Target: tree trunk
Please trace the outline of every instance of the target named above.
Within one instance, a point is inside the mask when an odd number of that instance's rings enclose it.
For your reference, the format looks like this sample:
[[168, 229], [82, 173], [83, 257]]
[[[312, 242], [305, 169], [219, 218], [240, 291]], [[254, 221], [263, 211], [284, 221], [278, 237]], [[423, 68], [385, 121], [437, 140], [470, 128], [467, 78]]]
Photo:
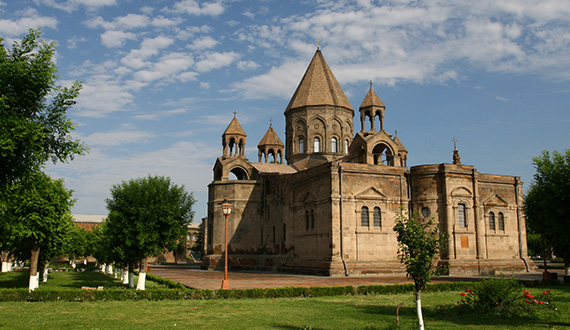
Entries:
[[566, 276], [570, 276], [570, 257], [568, 258], [564, 258], [565, 270], [564, 275]]
[[49, 270], [48, 271], [49, 263], [47, 263], [43, 265], [42, 280], [42, 282], [47, 282]]
[[424, 330], [424, 325], [422, 312], [421, 301], [421, 290], [419, 290], [415, 292], [416, 298], [416, 305], [418, 320], [418, 325], [420, 330]]
[[1, 254], [2, 264], [2, 268], [1, 272], [8, 272], [12, 271], [12, 266], [11, 253], [8, 251], [2, 251]]
[[148, 259], [146, 256], [141, 259], [141, 265], [138, 278], [137, 285], [137, 290], [145, 290], [145, 286], [146, 274], [148, 266]]
[[128, 276], [129, 288], [134, 288], [134, 264], [131, 262], [129, 262], [129, 272]]
[[122, 268], [122, 284], [129, 284], [129, 272], [128, 267], [125, 263]]
[[29, 286], [29, 290], [30, 292], [35, 290], [35, 289], [39, 287], [38, 265], [40, 249], [40, 246], [34, 243], [32, 245], [30, 263], [30, 271]]

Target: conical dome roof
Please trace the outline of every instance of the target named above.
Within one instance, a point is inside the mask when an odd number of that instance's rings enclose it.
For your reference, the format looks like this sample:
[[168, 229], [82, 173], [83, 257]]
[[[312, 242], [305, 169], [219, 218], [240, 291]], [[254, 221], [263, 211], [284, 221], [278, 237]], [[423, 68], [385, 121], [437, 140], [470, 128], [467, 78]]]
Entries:
[[236, 117], [234, 115], [234, 117], [224, 132], [222, 136], [229, 135], [237, 135], [246, 136], [246, 134]]
[[352, 106], [350, 104], [338, 82], [326, 62], [320, 50], [318, 48], [315, 54], [293, 96], [285, 112], [286, 113], [291, 109], [308, 106], [329, 105], [343, 107], [352, 110]]
[[378, 96], [377, 95], [371, 86], [361, 105], [360, 104], [360, 108], [364, 108], [374, 106], [381, 107], [385, 108], [385, 106]]
[[260, 142], [259, 141], [258, 147], [265, 146], [277, 146], [284, 147], [284, 145], [272, 127], [271, 123], [269, 127], [269, 128]]

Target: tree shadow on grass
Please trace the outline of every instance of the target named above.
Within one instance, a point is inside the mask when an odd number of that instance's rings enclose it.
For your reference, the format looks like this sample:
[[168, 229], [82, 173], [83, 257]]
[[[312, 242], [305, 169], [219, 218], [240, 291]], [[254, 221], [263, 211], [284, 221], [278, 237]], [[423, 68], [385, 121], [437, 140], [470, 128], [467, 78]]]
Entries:
[[102, 286], [106, 288], [115, 288], [124, 287], [124, 285], [117, 281], [113, 278], [100, 272], [69, 272], [67, 275], [68, 279], [65, 283], [60, 286], [70, 288], [93, 287], [97, 287]]
[[4, 273], [0, 276], [0, 288], [27, 288], [29, 284], [29, 272], [13, 271], [14, 272]]

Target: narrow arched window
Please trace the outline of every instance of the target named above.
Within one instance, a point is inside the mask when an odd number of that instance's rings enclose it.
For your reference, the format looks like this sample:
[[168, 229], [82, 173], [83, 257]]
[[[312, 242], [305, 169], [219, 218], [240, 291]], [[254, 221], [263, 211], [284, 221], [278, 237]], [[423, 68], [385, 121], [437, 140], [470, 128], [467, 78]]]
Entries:
[[283, 224], [283, 242], [286, 242], [286, 224]]
[[499, 212], [498, 215], [498, 226], [500, 231], [504, 231], [505, 229], [505, 227], [504, 216], [502, 212]]
[[457, 215], [459, 227], [464, 228], [468, 227], [467, 226], [466, 219], [466, 208], [465, 204], [461, 203], [459, 204], [458, 205], [458, 211]]
[[495, 220], [495, 216], [494, 212], [490, 212], [489, 215], [489, 229], [493, 231], [497, 230], [496, 229]]
[[363, 206], [361, 210], [361, 226], [365, 227], [369, 227], [369, 211], [368, 207], [364, 206]]
[[300, 137], [299, 140], [299, 153], [304, 153], [305, 151], [305, 141], [303, 137]]
[[376, 207], [374, 208], [373, 219], [373, 223], [374, 227], [379, 228], [382, 226], [381, 221], [381, 211], [380, 207]]
[[321, 141], [319, 137], [315, 137], [314, 140], [314, 152], [321, 152]]
[[347, 140], [349, 139], [345, 140], [345, 154], [348, 154], [349, 150], [349, 140]]
[[315, 227], [315, 219], [314, 210], [311, 210], [311, 229], [314, 229]]
[[337, 153], [338, 152], [337, 139], [336, 137], [332, 137], [331, 140], [331, 152]]

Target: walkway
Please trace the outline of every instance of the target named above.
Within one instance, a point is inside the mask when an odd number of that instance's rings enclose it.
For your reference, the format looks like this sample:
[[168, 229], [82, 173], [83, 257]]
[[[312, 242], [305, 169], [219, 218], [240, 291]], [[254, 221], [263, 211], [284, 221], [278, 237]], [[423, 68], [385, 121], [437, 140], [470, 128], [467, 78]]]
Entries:
[[[257, 288], [296, 287], [329, 286], [340, 286], [381, 285], [401, 283], [413, 283], [413, 281], [406, 279], [405, 275], [376, 275], [362, 276], [334, 277], [303, 275], [280, 274], [261, 272], [245, 271], [233, 272], [228, 273], [228, 279], [230, 283], [230, 288], [238, 289]], [[214, 271], [200, 270], [197, 266], [179, 265], [151, 265], [150, 273], [160, 277], [169, 279], [183, 284], [191, 288], [215, 290], [220, 288], [224, 273], [220, 271]], [[442, 276], [432, 278], [432, 283], [445, 282], [470, 281], [475, 281], [479, 280], [479, 276]], [[528, 280], [541, 280], [541, 272], [529, 273], [514, 274], [518, 278]]]

